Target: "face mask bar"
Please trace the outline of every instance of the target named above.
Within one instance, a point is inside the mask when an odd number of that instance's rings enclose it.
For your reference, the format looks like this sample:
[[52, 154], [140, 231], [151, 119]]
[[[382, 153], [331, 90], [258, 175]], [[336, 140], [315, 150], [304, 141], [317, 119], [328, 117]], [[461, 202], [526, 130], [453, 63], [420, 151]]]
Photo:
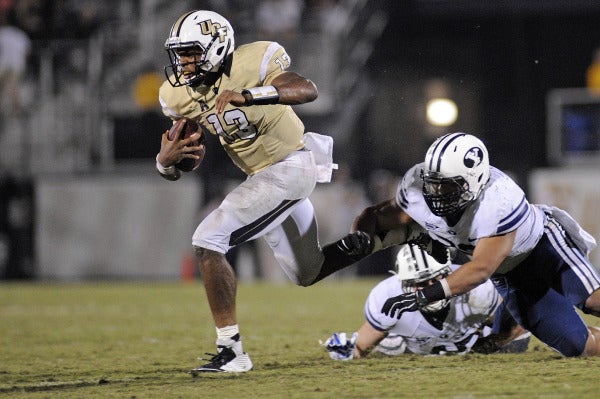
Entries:
[[421, 177], [423, 181], [423, 188], [422, 190], [425, 201], [432, 212], [437, 216], [447, 216], [458, 212], [467, 206], [470, 202], [474, 200], [474, 195], [469, 190], [469, 186], [466, 180], [459, 176], [449, 178], [441, 177], [438, 173], [432, 172], [422, 172]]
[[[414, 292], [418, 289], [421, 289], [428, 285], [432, 282], [438, 281], [450, 274], [451, 270], [449, 267], [445, 267], [434, 274], [427, 277], [428, 278], [420, 279], [406, 280], [402, 281], [402, 285], [405, 292]], [[434, 313], [439, 311], [445, 308], [450, 302], [446, 299], [442, 300], [431, 303], [424, 307], [420, 309], [421, 312], [430, 313]]]
[[[208, 61], [204, 60], [204, 57], [206, 53], [200, 45], [197, 43], [191, 46], [181, 46], [165, 48], [169, 56], [170, 64], [164, 67], [165, 74], [170, 84], [174, 87], [178, 87], [186, 85], [194, 87], [200, 85], [204, 80], [207, 73], [206, 68]], [[194, 60], [190, 62], [182, 63], [179, 53], [187, 51], [194, 52]], [[184, 74], [184, 67], [190, 64], [194, 64], [195, 66], [194, 71], [190, 78], [186, 78]]]

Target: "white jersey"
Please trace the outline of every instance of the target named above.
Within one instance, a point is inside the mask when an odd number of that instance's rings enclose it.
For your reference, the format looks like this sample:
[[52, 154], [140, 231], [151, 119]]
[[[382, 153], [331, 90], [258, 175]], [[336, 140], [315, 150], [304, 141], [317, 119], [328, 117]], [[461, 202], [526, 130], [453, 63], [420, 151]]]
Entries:
[[404, 176], [398, 188], [396, 200], [407, 214], [427, 231], [432, 238], [448, 246], [455, 247], [471, 256], [479, 239], [501, 235], [517, 230], [515, 241], [511, 252], [496, 271], [502, 273], [510, 270], [526, 257], [539, 241], [544, 231], [545, 213], [536, 206], [529, 204], [522, 189], [508, 176], [499, 170], [490, 166], [491, 177], [489, 181], [476, 201], [465, 209], [464, 213], [456, 225], [450, 227], [445, 218], [435, 215], [429, 210], [422, 193], [423, 182], [420, 176], [425, 164], [421, 163], [411, 168]]
[[441, 326], [433, 326], [420, 311], [410, 312], [404, 312], [399, 319], [387, 316], [380, 311], [387, 299], [404, 293], [401, 281], [394, 275], [381, 282], [373, 288], [368, 297], [365, 306], [365, 318], [375, 329], [388, 332], [390, 336], [399, 336], [403, 338], [408, 352], [423, 355], [447, 352], [462, 353], [469, 351], [478, 338], [477, 331], [488, 318], [493, 315], [500, 301], [500, 297], [491, 281], [487, 281], [466, 294], [450, 299], [449, 311]]

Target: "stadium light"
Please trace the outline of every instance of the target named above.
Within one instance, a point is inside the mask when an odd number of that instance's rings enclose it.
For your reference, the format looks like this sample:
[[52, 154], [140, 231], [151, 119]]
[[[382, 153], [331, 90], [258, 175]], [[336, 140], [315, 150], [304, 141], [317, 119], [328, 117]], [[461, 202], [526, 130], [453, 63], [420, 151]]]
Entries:
[[433, 98], [426, 103], [426, 116], [428, 123], [434, 126], [441, 126], [443, 127], [450, 126], [456, 122], [458, 115], [458, 108], [456, 104], [453, 100], [446, 98]]

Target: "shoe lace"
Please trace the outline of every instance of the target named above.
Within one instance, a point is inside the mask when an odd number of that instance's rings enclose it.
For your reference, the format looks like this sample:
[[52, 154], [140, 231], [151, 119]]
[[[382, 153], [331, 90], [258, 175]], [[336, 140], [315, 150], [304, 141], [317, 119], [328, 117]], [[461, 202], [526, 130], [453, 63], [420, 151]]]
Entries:
[[224, 348], [217, 354], [205, 352], [205, 355], [211, 356], [209, 363], [214, 364], [212, 365], [220, 366], [224, 365], [230, 361], [234, 358], [235, 358], [235, 354], [230, 350], [226, 350], [230, 348]]

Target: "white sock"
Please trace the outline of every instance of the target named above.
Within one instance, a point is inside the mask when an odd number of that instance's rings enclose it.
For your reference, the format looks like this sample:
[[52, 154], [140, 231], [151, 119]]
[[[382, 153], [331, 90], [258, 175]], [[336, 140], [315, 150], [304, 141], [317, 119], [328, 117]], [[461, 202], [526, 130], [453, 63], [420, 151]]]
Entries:
[[221, 328], [216, 328], [217, 336], [217, 345], [229, 346], [233, 344], [233, 343], [238, 341], [232, 338], [237, 335], [239, 341], [239, 328], [237, 324], [234, 325], [228, 326]]

